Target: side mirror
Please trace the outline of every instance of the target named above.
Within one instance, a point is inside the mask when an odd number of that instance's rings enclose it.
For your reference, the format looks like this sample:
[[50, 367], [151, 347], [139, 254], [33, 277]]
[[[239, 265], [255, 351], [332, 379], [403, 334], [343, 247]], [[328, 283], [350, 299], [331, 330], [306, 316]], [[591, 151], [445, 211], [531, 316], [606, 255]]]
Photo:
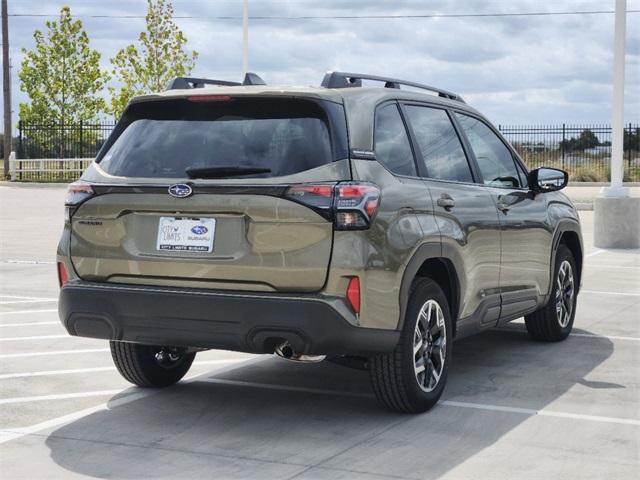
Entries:
[[529, 172], [528, 181], [530, 189], [536, 193], [543, 193], [556, 191], [560, 190], [566, 186], [568, 182], [568, 173], [562, 170], [553, 168], [541, 167], [542, 168], [535, 169]]

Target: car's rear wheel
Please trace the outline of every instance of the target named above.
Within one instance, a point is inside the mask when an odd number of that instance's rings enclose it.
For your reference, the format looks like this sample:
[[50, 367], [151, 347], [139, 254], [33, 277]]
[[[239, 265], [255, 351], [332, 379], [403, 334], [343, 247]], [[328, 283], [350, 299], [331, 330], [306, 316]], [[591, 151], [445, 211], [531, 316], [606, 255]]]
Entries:
[[551, 296], [548, 305], [524, 317], [527, 330], [533, 339], [552, 342], [562, 341], [567, 338], [571, 331], [575, 317], [577, 297], [578, 280], [575, 260], [571, 251], [561, 243], [556, 254], [556, 259]]
[[179, 381], [188, 371], [195, 357], [195, 352], [189, 352], [183, 348], [145, 345], [125, 342], [111, 341], [110, 347], [113, 360], [118, 371], [127, 381], [142, 387], [166, 387]]
[[404, 325], [399, 342], [395, 350], [388, 354], [378, 355], [370, 359], [370, 370], [372, 385], [377, 398], [380, 403], [391, 410], [408, 413], [419, 413], [430, 409], [438, 400], [442, 394], [445, 385], [452, 352], [452, 321], [449, 306], [445, 295], [437, 283], [428, 278], [420, 278], [415, 281], [412, 287], [406, 311]]

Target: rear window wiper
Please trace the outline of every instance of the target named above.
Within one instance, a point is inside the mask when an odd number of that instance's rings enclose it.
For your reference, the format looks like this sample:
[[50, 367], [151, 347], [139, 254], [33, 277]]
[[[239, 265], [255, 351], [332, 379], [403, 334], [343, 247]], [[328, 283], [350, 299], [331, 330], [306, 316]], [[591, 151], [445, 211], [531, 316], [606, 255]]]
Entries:
[[256, 174], [271, 173], [271, 169], [269, 168], [244, 166], [213, 166], [211, 167], [191, 167], [186, 169], [185, 172], [189, 178], [220, 178], [238, 176], [242, 176]]

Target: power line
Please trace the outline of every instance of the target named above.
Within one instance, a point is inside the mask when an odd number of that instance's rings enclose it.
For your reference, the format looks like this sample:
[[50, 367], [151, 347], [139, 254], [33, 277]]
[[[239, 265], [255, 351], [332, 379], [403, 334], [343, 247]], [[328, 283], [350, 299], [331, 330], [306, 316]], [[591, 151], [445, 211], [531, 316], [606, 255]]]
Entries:
[[[289, 16], [263, 16], [257, 15], [249, 16], [249, 20], [308, 20], [325, 19], [348, 20], [371, 19], [419, 19], [442, 18], [466, 18], [493, 17], [497, 18], [504, 17], [527, 17], [560, 16], [590, 15], [613, 14], [614, 10], [594, 10], [590, 11], [572, 11], [550, 12], [493, 13], [457, 14], [405, 14], [365, 15], [311, 15]], [[103, 19], [107, 18], [120, 19], [145, 19], [146, 15], [119, 15], [101, 14], [85, 15], [72, 15], [77, 18], [90, 18]], [[223, 20], [241, 20], [243, 16], [213, 16], [191, 15], [174, 15], [174, 19], [200, 19]], [[15, 13], [8, 17], [34, 17], [38, 18], [57, 17], [60, 13], [50, 14], [39, 14]], [[640, 10], [627, 10], [626, 13], [639, 13]]]

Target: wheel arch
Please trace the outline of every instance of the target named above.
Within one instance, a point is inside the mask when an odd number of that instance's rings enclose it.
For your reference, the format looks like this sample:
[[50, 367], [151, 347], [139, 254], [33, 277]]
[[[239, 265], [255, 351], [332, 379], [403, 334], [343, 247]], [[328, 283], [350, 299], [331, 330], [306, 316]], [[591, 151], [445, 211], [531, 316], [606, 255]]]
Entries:
[[582, 280], [583, 262], [584, 252], [580, 227], [579, 223], [575, 221], [566, 221], [559, 224], [555, 231], [554, 236], [552, 255], [550, 266], [550, 290], [551, 288], [555, 266], [557, 251], [560, 245], [565, 245], [572, 252], [576, 264], [578, 280], [578, 292], [580, 289]]
[[460, 308], [461, 291], [463, 287], [461, 278], [458, 272], [463, 271], [460, 262], [462, 261], [455, 255], [449, 255], [443, 254], [442, 244], [423, 244], [416, 251], [408, 263], [404, 273], [400, 290], [400, 315], [398, 323], [398, 330], [403, 327], [406, 309], [412, 284], [416, 278], [428, 277], [435, 281], [442, 289], [449, 303], [453, 321], [454, 337], [456, 332], [456, 325]]

